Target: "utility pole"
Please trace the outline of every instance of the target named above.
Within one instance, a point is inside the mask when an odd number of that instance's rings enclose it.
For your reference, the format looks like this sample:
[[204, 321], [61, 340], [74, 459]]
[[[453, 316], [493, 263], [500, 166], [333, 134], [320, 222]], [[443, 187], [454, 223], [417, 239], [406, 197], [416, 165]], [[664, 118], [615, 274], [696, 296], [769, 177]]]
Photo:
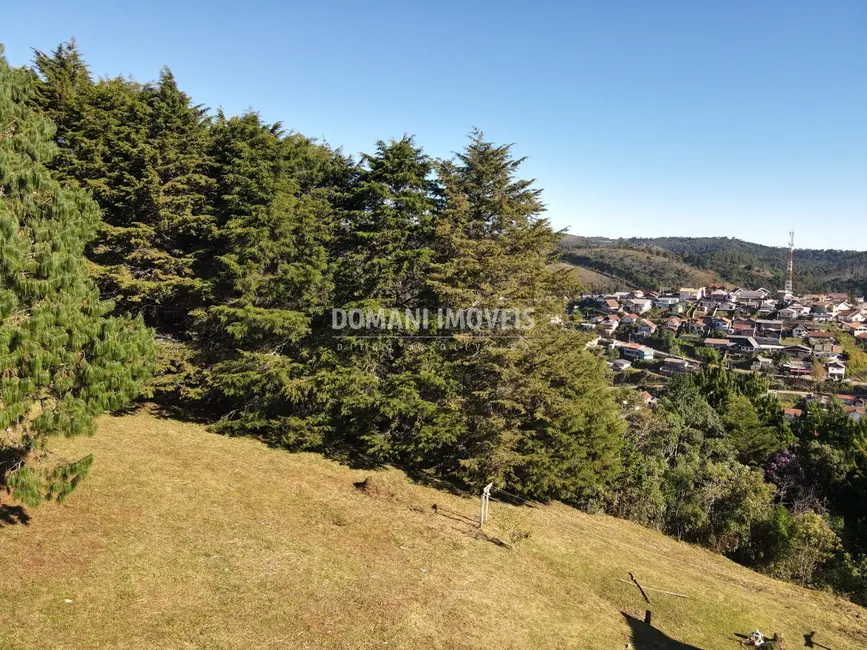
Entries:
[[794, 231], [790, 231], [789, 254], [787, 269], [787, 276], [785, 286], [785, 291], [788, 295], [793, 293], [793, 265], [794, 243]]

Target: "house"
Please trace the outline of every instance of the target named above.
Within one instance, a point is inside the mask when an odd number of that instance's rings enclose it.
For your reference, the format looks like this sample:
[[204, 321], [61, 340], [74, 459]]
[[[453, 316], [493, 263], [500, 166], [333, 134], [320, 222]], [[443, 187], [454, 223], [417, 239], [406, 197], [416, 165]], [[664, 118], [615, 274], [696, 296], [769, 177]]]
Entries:
[[646, 391], [642, 391], [640, 394], [641, 399], [649, 406], [653, 407], [656, 403], [656, 399], [650, 393]]
[[729, 339], [725, 338], [706, 338], [704, 341], [704, 345], [708, 347], [721, 350], [727, 350], [731, 343]]
[[745, 320], [734, 320], [730, 326], [730, 330], [734, 335], [743, 336], [753, 336], [756, 332], [756, 326], [753, 321]]
[[714, 317], [711, 322], [711, 326], [714, 331], [721, 332], [726, 332], [730, 329], [732, 321], [730, 319], [723, 317]]
[[664, 326], [668, 329], [676, 333], [682, 323], [679, 318], [673, 316], [669, 318], [664, 321]]
[[745, 354], [752, 354], [757, 353], [760, 349], [759, 343], [751, 336], [733, 336], [735, 335], [729, 337], [731, 343], [734, 349]]
[[751, 303], [758, 304], [765, 300], [770, 293], [768, 290], [762, 288], [755, 291], [743, 290], [737, 296], [737, 301], [741, 303]]
[[812, 355], [812, 348], [802, 345], [785, 346], [782, 351], [787, 356], [800, 359], [810, 358]]
[[639, 344], [627, 343], [621, 347], [623, 357], [634, 360], [649, 361], [654, 359], [654, 349]]
[[698, 301], [703, 297], [704, 293], [704, 288], [693, 288], [687, 287], [685, 288], [680, 288], [679, 293], [679, 297], [681, 301], [694, 302]]
[[838, 318], [843, 321], [849, 323], [857, 324], [864, 323], [867, 319], [867, 315], [861, 310], [851, 310], [847, 315], [838, 314]]
[[683, 333], [690, 336], [702, 336], [705, 334], [707, 327], [703, 319], [694, 319], [686, 322], [683, 326]]
[[698, 364], [687, 360], [669, 357], [664, 360], [660, 372], [667, 375], [682, 374], [693, 372], [698, 369]]
[[828, 322], [834, 318], [835, 312], [831, 303], [817, 303], [811, 307], [811, 319], [815, 322]]
[[734, 302], [724, 302], [719, 304], [717, 308], [715, 313], [720, 314], [718, 313], [725, 312], [733, 312], [737, 311], [738, 307]]
[[798, 318], [801, 314], [800, 310], [791, 306], [778, 310], [777, 315], [778, 318], [784, 320], [793, 320]]
[[611, 316], [599, 326], [604, 335], [610, 336], [615, 332], [619, 325], [619, 319], [615, 315], [611, 315]]
[[607, 364], [612, 370], [620, 372], [629, 368], [633, 365], [629, 360], [625, 359], [615, 359]]
[[790, 422], [792, 422], [796, 419], [802, 417], [803, 413], [803, 410], [795, 408], [787, 408], [783, 410], [784, 417]]
[[761, 338], [755, 338], [758, 344], [760, 349], [766, 352], [780, 352], [783, 350], [783, 346], [779, 344], [779, 341], [775, 339]]
[[754, 371], [765, 371], [770, 369], [773, 365], [773, 360], [768, 357], [759, 356], [755, 357], [751, 365], [751, 369]]
[[777, 304], [775, 300], [764, 300], [759, 304], [758, 309], [758, 313], [764, 315], [769, 315], [777, 310]]
[[834, 361], [825, 364], [825, 367], [828, 379], [837, 380], [841, 380], [845, 378], [845, 372], [846, 368], [845, 364], [839, 361]]
[[856, 421], [861, 421], [865, 414], [865, 408], [856, 406], [844, 406], [844, 411], [849, 414], [850, 418]]
[[838, 360], [843, 351], [842, 346], [837, 345], [830, 343], [819, 343], [813, 346], [813, 356], [825, 360]]
[[771, 320], [757, 319], [756, 324], [757, 334], [766, 337], [775, 337], [779, 339], [782, 333], [783, 327], [783, 322], [780, 320]]
[[645, 313], [651, 309], [653, 305], [653, 300], [646, 298], [633, 298], [626, 300], [625, 305], [629, 310], [639, 314]]
[[684, 303], [678, 302], [678, 303], [671, 305], [668, 310], [668, 313], [678, 315], [684, 312], [686, 308]]
[[844, 302], [849, 300], [848, 294], [842, 293], [832, 293], [827, 296], [827, 300], [834, 302]]
[[782, 367], [787, 374], [794, 376], [809, 376], [812, 372], [812, 364], [810, 361], [802, 360], [795, 360], [785, 363]]
[[657, 329], [655, 324], [651, 321], [647, 319], [642, 319], [638, 325], [636, 331], [639, 336], [649, 336], [653, 334]]
[[825, 302], [829, 299], [825, 294], [808, 294], [803, 297], [802, 302], [803, 304], [811, 306], [818, 303]]
[[709, 293], [709, 298], [715, 302], [723, 302], [727, 301], [729, 297], [729, 293], [726, 289], [722, 288], [715, 288]]
[[831, 332], [820, 330], [816, 331], [808, 332], [806, 336], [807, 340], [811, 343], [823, 341], [826, 342], [832, 342], [836, 340], [834, 334]]
[[638, 320], [638, 316], [634, 314], [625, 314], [620, 320], [620, 325], [634, 325]]
[[612, 298], [608, 298], [600, 307], [600, 310], [606, 313], [612, 314], [620, 311], [620, 305], [616, 299]]
[[656, 308], [667, 309], [676, 304], [680, 302], [680, 298], [676, 296], [661, 296], [656, 299], [654, 304]]

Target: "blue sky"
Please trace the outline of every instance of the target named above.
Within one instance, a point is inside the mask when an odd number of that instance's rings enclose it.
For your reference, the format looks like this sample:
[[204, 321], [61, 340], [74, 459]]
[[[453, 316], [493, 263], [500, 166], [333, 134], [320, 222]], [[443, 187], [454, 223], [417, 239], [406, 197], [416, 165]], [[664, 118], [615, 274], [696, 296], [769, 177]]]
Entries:
[[10, 62], [18, 66], [31, 60], [30, 47], [47, 50], [74, 35], [96, 75], [126, 74], [145, 81], [156, 77], [162, 64], [171, 67], [183, 89], [198, 102], [233, 114], [252, 107], [266, 118], [354, 153], [372, 150], [374, 141], [411, 133], [431, 155], [444, 156], [462, 147], [469, 129], [477, 125], [494, 141], [515, 143], [515, 153], [528, 157], [523, 170], [543, 188], [551, 223], [574, 234], [617, 236], [730, 236], [773, 245], [785, 245], [792, 228], [801, 247], [867, 249], [867, 0], [732, 0], [728, 2], [637, 0], [570, 2], [414, 2], [305, 2], [162, 0], [138, 3], [42, 0], [38, 10], [21, 2], [4, 6], [0, 38]]

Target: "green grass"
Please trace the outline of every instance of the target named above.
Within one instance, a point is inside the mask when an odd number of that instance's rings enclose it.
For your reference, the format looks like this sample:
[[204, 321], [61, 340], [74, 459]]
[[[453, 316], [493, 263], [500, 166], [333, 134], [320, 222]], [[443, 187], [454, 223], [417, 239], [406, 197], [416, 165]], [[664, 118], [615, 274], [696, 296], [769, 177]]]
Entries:
[[[867, 648], [867, 611], [846, 601], [767, 578], [706, 551], [611, 517], [584, 514], [561, 504], [531, 507], [491, 503], [489, 528], [482, 535], [474, 524], [478, 501], [414, 483], [398, 470], [355, 470], [313, 454], [290, 454], [250, 440], [217, 436], [198, 425], [161, 419], [144, 411], [131, 416], [103, 418], [97, 437], [58, 442], [58, 454], [72, 457], [92, 451], [97, 456], [90, 476], [64, 505], [47, 504], [29, 512], [29, 523], [0, 526], [3, 570], [0, 574], [0, 648], [350, 648], [625, 648], [629, 642], [638, 650], [693, 647], [709, 650], [737, 648], [734, 635], [758, 629], [782, 633], [792, 648], [801, 647], [803, 635], [816, 630], [815, 641], [837, 650]], [[627, 622], [624, 613], [643, 619], [644, 605], [635, 588], [617, 581], [631, 571], [646, 585], [690, 595], [688, 599], [651, 594], [655, 631]], [[374, 489], [361, 491], [353, 484], [371, 476]]]

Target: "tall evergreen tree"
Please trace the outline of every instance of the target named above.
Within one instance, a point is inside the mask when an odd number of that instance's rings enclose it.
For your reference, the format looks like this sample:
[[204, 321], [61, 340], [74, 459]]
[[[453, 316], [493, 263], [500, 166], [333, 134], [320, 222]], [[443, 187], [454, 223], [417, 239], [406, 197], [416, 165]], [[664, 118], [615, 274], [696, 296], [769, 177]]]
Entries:
[[326, 388], [317, 387], [311, 375], [319, 351], [305, 339], [311, 336], [313, 320], [322, 317], [330, 303], [333, 280], [327, 252], [332, 234], [331, 184], [345, 163], [330, 150], [299, 135], [283, 133], [279, 125], [265, 125], [255, 113], [233, 118], [219, 117], [213, 128], [213, 153], [216, 169], [214, 208], [218, 232], [212, 287], [215, 304], [199, 312], [198, 337], [218, 361], [211, 371], [210, 394], [229, 414], [222, 423], [223, 430], [251, 432], [284, 444], [307, 446], [319, 443], [326, 427]]
[[70, 167], [76, 156], [70, 137], [81, 120], [81, 95], [89, 89], [92, 84], [90, 73], [78, 49], [74, 39], [62, 43], [49, 54], [36, 49], [34, 56], [34, 64], [42, 76], [42, 82], [36, 84], [37, 91], [33, 97], [42, 112], [53, 121], [56, 127], [55, 140], [61, 147], [49, 166], [54, 169]]
[[368, 453], [382, 459], [413, 466], [438, 465], [458, 426], [454, 404], [458, 388], [453, 378], [443, 374], [442, 360], [435, 347], [408, 345], [404, 335], [417, 333], [418, 325], [405, 315], [427, 308], [436, 312], [435, 295], [426, 282], [433, 252], [436, 187], [431, 178], [434, 163], [408, 136], [396, 141], [377, 143], [376, 153], [362, 156], [362, 166], [349, 193], [348, 205], [336, 245], [336, 303], [344, 308], [386, 314], [389, 321], [401, 324], [393, 329], [379, 329], [375, 340], [355, 338], [347, 331], [338, 343], [345, 348], [333, 375], [340, 397], [336, 428], [349, 434], [350, 441], [363, 444]]
[[545, 207], [531, 181], [516, 178], [521, 161], [512, 157], [510, 147], [491, 144], [477, 130], [456, 162], [441, 165], [442, 211], [437, 221], [436, 254], [429, 282], [444, 307], [459, 308], [532, 310], [534, 325], [527, 329], [500, 330], [485, 326], [472, 335], [455, 334], [454, 342], [477, 344], [468, 350], [458, 345], [444, 351], [445, 366], [461, 385], [460, 408], [462, 425], [455, 451], [459, 472], [473, 482], [492, 480], [538, 497], [581, 498], [612, 478], [617, 469], [621, 422], [599, 361], [585, 351], [583, 336], [562, 326], [558, 317], [564, 312], [568, 281], [565, 275], [550, 270], [555, 233], [541, 215]]
[[148, 322], [162, 333], [182, 336], [188, 325], [188, 311], [203, 303], [205, 286], [199, 266], [207, 254], [213, 224], [205, 200], [211, 181], [209, 177], [207, 114], [179, 89], [171, 72], [164, 68], [155, 84], [143, 85], [120, 78], [91, 83], [74, 44], [63, 44], [50, 56], [38, 52], [34, 61], [40, 77], [38, 102], [61, 127], [57, 138], [62, 154], [53, 166], [62, 177], [73, 180], [92, 191], [104, 214], [98, 240], [88, 253], [95, 263], [93, 271], [104, 293], [115, 298], [121, 311], [143, 314]]
[[337, 296], [341, 304], [365, 304], [372, 308], [379, 306], [402, 309], [421, 304], [426, 290], [426, 272], [432, 256], [435, 186], [430, 177], [433, 171], [433, 163], [409, 136], [397, 141], [378, 142], [376, 154], [363, 154], [361, 170], [350, 194], [349, 205], [338, 242], [340, 262], [338, 269]]
[[45, 498], [62, 500], [85, 475], [93, 459], [89, 456], [74, 461], [48, 462], [46, 449], [49, 436], [92, 433], [95, 417], [107, 409], [119, 408], [135, 396], [153, 358], [153, 339], [139, 320], [106, 317], [113, 305], [100, 300], [99, 293], [88, 278], [84, 253], [85, 244], [93, 235], [99, 219], [98, 207], [84, 191], [58, 183], [45, 167], [56, 153], [53, 124], [32, 109], [35, 89], [28, 71], [11, 69], [0, 52], [0, 265], [0, 430], [0, 481], [20, 500], [33, 506]]

